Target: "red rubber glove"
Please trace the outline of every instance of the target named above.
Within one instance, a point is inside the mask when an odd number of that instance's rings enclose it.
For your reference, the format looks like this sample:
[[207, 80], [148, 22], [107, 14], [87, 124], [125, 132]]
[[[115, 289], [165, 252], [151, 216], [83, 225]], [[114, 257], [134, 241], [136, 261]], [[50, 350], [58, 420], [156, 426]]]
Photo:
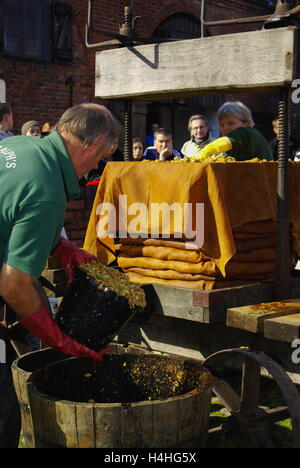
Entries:
[[46, 344], [62, 353], [78, 357], [92, 358], [97, 361], [102, 361], [105, 353], [109, 351], [108, 346], [99, 352], [94, 351], [77, 342], [63, 332], [58, 326], [51, 315], [46, 305], [42, 304], [37, 311], [20, 320], [20, 324], [25, 328], [37, 336]]
[[66, 239], [61, 237], [57, 245], [53, 250], [52, 253], [58, 257], [60, 263], [64, 270], [67, 277], [67, 282], [71, 283], [74, 277], [73, 267], [78, 266], [85, 263], [89, 263], [93, 261], [97, 261], [97, 258], [84, 250], [76, 247], [73, 243]]

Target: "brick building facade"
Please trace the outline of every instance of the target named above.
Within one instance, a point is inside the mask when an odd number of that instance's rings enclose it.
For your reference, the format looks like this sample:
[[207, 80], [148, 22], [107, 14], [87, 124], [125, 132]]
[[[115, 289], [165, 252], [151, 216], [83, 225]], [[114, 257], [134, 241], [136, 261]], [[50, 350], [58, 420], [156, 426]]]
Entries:
[[[47, 122], [55, 123], [65, 109], [74, 104], [91, 101], [100, 102], [94, 95], [95, 71], [95, 53], [98, 49], [85, 47], [85, 29], [88, 13], [88, 0], [0, 0], [2, 23], [0, 62], [0, 80], [4, 81], [6, 88], [6, 101], [13, 107], [14, 119], [14, 133], [19, 135], [22, 124], [27, 120], [36, 119], [42, 123]], [[184, 15], [199, 22], [201, 10], [201, 0], [136, 0], [132, 2], [125, 0], [93, 0], [93, 26], [115, 32], [124, 21], [124, 6], [133, 2], [135, 16], [140, 16], [135, 23], [135, 28], [138, 35], [148, 37], [154, 36], [157, 28], [169, 18], [175, 15]], [[274, 11], [267, 0], [207, 0], [207, 20], [216, 20], [263, 15]], [[94, 189], [82, 189], [82, 200], [71, 202], [66, 217], [66, 229], [71, 239], [81, 245], [93, 199]], [[270, 121], [276, 110], [276, 96], [264, 96], [248, 95], [241, 97], [252, 109], [259, 124], [264, 124], [266, 119]], [[146, 131], [148, 110], [153, 110], [154, 103], [148, 103], [141, 107], [137, 104], [135, 108], [136, 118], [133, 123], [134, 133], [144, 138]], [[209, 28], [208, 33], [212, 35], [259, 29], [261, 24], [250, 24]], [[88, 40], [93, 43], [111, 39], [93, 31]], [[122, 103], [103, 102], [117, 112], [122, 120]], [[13, 17], [14, 11], [18, 11], [19, 24]], [[33, 38], [25, 31], [37, 31]], [[37, 41], [40, 48], [34, 49], [32, 42]], [[38, 52], [43, 49], [45, 53], [39, 56]], [[164, 125], [168, 125], [170, 121], [166, 118]], [[28, 42], [28, 50], [23, 51]], [[184, 104], [178, 102], [178, 108]], [[47, 16], [42, 20], [42, 14]], [[217, 103], [212, 101], [212, 107]]]

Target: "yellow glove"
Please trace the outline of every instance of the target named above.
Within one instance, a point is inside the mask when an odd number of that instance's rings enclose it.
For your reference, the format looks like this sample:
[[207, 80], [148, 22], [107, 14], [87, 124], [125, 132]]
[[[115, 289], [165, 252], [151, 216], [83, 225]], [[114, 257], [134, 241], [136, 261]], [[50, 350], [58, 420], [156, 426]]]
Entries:
[[195, 157], [199, 158], [199, 160], [204, 160], [208, 158], [213, 155], [228, 151], [232, 149], [232, 144], [229, 138], [227, 137], [220, 137], [207, 145], [202, 149], [198, 151], [195, 155]]

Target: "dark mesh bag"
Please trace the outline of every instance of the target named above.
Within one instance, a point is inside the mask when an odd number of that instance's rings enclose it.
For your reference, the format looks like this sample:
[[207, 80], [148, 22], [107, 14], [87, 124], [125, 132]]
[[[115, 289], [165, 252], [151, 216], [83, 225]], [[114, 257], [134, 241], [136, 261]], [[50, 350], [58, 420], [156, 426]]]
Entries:
[[100, 290], [95, 280], [80, 269], [76, 269], [74, 280], [69, 286], [57, 313], [55, 319], [60, 328], [67, 334], [80, 343], [93, 350], [99, 351], [108, 344], [134, 314], [137, 312], [139, 308], [131, 309], [127, 300], [124, 296], [119, 296], [113, 291], [106, 287]]

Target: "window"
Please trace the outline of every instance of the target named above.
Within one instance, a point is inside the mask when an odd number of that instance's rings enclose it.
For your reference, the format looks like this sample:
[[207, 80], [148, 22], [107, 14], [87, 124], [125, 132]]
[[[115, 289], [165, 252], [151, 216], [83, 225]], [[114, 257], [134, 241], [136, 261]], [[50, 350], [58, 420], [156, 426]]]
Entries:
[[72, 11], [70, 6], [60, 1], [54, 1], [52, 4], [52, 8], [53, 16], [52, 14], [53, 42], [52, 53], [54, 61], [72, 61], [73, 56], [72, 49]]
[[153, 37], [169, 37], [181, 39], [197, 38], [201, 37], [201, 29], [200, 22], [195, 18], [191, 15], [182, 13], [180, 14], [175, 14], [169, 17], [162, 22], [156, 30], [153, 35]]
[[10, 56], [47, 61], [49, 60], [49, 46], [48, 42], [49, 30], [49, 23], [48, 19], [49, 13], [49, 7], [48, 0], [0, 0], [1, 30], [0, 36], [1, 40], [1, 50], [3, 54]]

